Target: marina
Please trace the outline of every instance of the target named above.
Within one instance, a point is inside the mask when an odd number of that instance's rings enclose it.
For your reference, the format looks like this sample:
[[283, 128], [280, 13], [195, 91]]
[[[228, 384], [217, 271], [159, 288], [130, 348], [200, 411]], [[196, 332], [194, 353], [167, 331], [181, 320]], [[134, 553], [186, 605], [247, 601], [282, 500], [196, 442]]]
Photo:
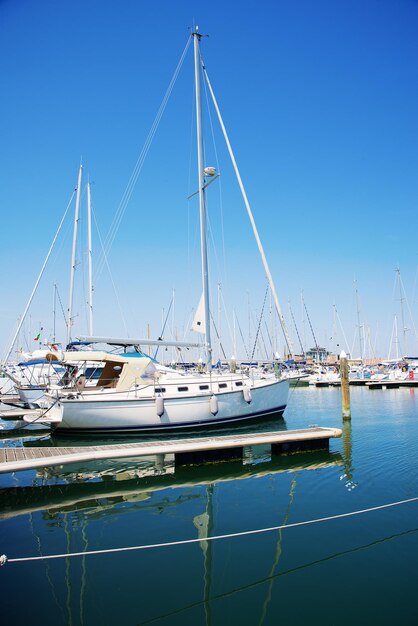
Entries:
[[418, 341], [416, 248], [418, 91], [413, 61], [418, 55], [418, 5], [343, 1], [336, 12], [329, 1], [241, 5], [215, 2], [197, 11], [193, 2], [137, 4], [46, 0], [43, 4], [3, 2], [0, 45], [6, 64], [3, 78], [0, 204], [3, 208], [0, 386], [0, 576], [3, 622], [8, 625], [83, 626], [349, 626], [366, 624], [415, 626], [418, 542]]

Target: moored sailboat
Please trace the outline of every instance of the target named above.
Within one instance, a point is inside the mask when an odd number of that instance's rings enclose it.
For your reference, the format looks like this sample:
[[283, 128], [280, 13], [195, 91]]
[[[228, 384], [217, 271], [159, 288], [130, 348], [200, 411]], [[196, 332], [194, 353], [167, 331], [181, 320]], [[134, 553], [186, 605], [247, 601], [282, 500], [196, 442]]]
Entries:
[[[271, 276], [245, 193], [213, 92], [200, 56], [200, 34], [197, 28], [191, 35], [194, 42], [194, 63], [197, 130], [197, 148], [202, 280], [202, 328], [204, 332], [204, 348], [205, 352], [204, 371], [190, 373], [164, 368], [140, 351], [140, 345], [162, 344], [145, 340], [105, 338], [106, 343], [136, 347], [137, 353], [117, 355], [97, 351], [65, 352], [60, 355], [61, 362], [74, 365], [74, 375], [68, 385], [51, 388], [47, 398], [51, 405], [48, 415], [58, 422], [58, 429], [82, 432], [122, 432], [136, 430], [198, 426], [227, 422], [283, 413], [287, 403], [289, 382], [274, 373], [255, 377], [242, 372], [235, 373], [216, 370], [212, 366], [212, 352], [210, 324], [209, 282], [205, 190], [214, 174], [213, 168], [204, 167], [200, 83], [202, 70], [207, 81], [234, 166], [276, 305], [277, 311], [287, 338], [281, 313]], [[101, 373], [97, 380], [86, 383], [86, 364], [96, 363]], [[97, 341], [98, 338], [91, 337], [84, 340]]]

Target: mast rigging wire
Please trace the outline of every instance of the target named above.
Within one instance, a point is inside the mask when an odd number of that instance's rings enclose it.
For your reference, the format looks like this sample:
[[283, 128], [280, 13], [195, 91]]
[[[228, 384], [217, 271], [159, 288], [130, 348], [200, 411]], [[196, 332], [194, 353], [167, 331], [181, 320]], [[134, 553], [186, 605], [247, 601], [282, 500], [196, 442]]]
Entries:
[[16, 331], [8, 351], [4, 359], [3, 364], [7, 362], [10, 356], [18, 336], [26, 317], [28, 311], [38, 287], [51, 254], [56, 242], [58, 236], [64, 222], [70, 206], [76, 192], [76, 189], [74, 189], [71, 196], [64, 213], [58, 228], [52, 242], [47, 255], [45, 259], [42, 267], [35, 284], [26, 306], [23, 314], [20, 320]]
[[117, 303], [121, 316], [125, 329], [126, 334], [129, 335], [126, 321], [120, 301], [116, 287], [110, 267], [108, 259], [101, 236], [96, 217], [93, 207], [92, 208], [92, 214], [97, 231], [104, 261], [107, 267], [109, 274], [110, 280], [112, 284], [116, 299]]
[[302, 343], [296, 323], [293, 312], [290, 302], [289, 303], [289, 308], [291, 316], [295, 329], [299, 342], [303, 358], [304, 356], [305, 358], [305, 351], [303, 347]]
[[258, 322], [258, 325], [255, 338], [251, 356], [251, 360], [252, 362], [254, 356], [259, 334], [264, 312], [264, 310], [268, 293], [269, 289], [269, 286], [267, 286], [264, 299], [261, 313], [260, 318]]
[[[162, 330], [159, 336], [159, 338], [163, 339], [165, 329], [168, 321], [170, 312], [174, 301], [174, 294], [171, 299], [168, 311], [163, 325]], [[156, 359], [160, 346], [157, 346], [153, 358]]]
[[[172, 92], [179, 73], [182, 66], [189, 46], [191, 42], [191, 37], [189, 37], [180, 59], [164, 96], [142, 149], [135, 165], [120, 202], [110, 228], [104, 243], [104, 249], [108, 255], [132, 194], [145, 160], [167, 104]], [[99, 276], [104, 267], [104, 256], [99, 259], [96, 276]]]
[[272, 277], [255, 222], [242, 180], [238, 168], [220, 111], [204, 64], [202, 59], [202, 68], [212, 99], [225, 140], [229, 154], [231, 159], [247, 212], [262, 260], [265, 272], [272, 290], [273, 297], [283, 333], [290, 355], [293, 355], [293, 349], [292, 344], [280, 306]]

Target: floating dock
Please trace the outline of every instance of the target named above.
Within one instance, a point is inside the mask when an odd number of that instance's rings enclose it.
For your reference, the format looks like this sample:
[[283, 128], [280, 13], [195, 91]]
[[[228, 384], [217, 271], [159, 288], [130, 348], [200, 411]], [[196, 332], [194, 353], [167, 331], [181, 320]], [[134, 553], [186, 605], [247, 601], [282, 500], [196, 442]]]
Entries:
[[334, 428], [313, 427], [301, 430], [275, 431], [247, 434], [151, 441], [135, 443], [79, 447], [9, 447], [0, 449], [0, 473], [4, 473], [30, 470], [81, 462], [121, 458], [129, 458], [161, 454], [174, 454], [176, 466], [243, 458], [243, 448], [249, 446], [271, 444], [272, 454], [288, 453], [309, 450], [328, 449], [330, 438], [341, 437], [342, 429]]
[[[404, 387], [407, 388], [413, 388], [418, 387], [418, 380], [400, 380], [392, 379], [384, 380], [362, 379], [349, 380], [349, 386], [365, 386], [371, 389], [395, 389]], [[318, 388], [325, 387], [341, 387], [341, 381], [316, 381], [313, 385]]]
[[390, 379], [392, 380], [370, 381], [365, 384], [370, 389], [381, 389], [385, 388], [388, 389], [409, 388], [413, 388], [418, 387], [418, 380], [400, 380]]

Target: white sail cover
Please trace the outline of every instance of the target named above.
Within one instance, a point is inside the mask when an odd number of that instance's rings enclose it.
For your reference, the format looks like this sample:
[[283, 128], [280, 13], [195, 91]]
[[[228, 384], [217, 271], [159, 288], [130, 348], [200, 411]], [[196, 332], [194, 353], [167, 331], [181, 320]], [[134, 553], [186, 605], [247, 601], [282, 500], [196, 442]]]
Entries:
[[202, 293], [192, 324], [191, 330], [202, 334], [206, 333], [205, 321], [204, 316], [204, 297]]

